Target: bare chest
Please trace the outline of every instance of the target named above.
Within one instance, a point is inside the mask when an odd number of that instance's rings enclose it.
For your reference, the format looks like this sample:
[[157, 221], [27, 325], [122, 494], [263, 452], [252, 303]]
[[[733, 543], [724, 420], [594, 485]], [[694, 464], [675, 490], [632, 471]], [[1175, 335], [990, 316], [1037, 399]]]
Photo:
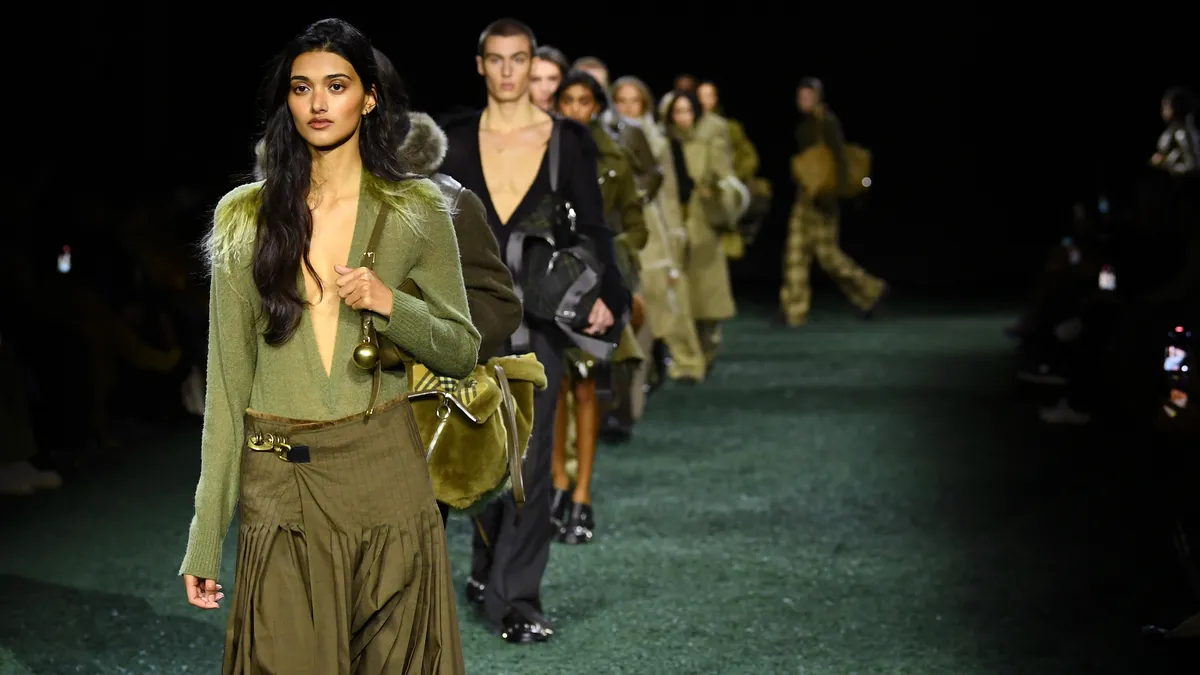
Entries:
[[547, 124], [510, 132], [479, 131], [480, 157], [484, 179], [495, 211], [504, 224], [508, 222], [536, 180], [544, 159], [548, 145], [551, 124]]
[[306, 267], [301, 266], [305, 280], [306, 296], [315, 311], [329, 307], [336, 311], [340, 299], [337, 294], [335, 282], [339, 276], [334, 268], [339, 265], [358, 267], [358, 261], [349, 260], [354, 237], [357, 217], [357, 203], [347, 200], [327, 207], [320, 207], [312, 212], [313, 223], [312, 236], [309, 248], [309, 259], [316, 276]]

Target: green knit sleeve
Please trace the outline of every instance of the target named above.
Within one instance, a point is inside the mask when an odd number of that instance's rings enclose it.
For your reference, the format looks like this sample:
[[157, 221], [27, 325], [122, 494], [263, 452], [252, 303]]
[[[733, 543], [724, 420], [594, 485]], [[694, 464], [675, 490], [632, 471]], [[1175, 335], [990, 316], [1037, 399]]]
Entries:
[[244, 414], [249, 404], [257, 359], [256, 307], [250, 302], [246, 289], [239, 292], [238, 273], [249, 274], [247, 269], [214, 268], [210, 288], [210, 322], [208, 342], [207, 384], [201, 445], [201, 472], [195, 495], [195, 514], [190, 527], [187, 551], [179, 573], [216, 580], [220, 569], [222, 546], [238, 501], [240, 460], [243, 447]]
[[435, 373], [460, 379], [470, 374], [477, 364], [480, 336], [470, 317], [457, 240], [450, 216], [444, 211], [429, 210], [425, 214], [421, 228], [423, 237], [417, 241], [420, 248], [417, 260], [409, 275], [421, 292], [423, 300], [405, 293], [394, 291], [391, 317], [376, 317], [376, 329]]

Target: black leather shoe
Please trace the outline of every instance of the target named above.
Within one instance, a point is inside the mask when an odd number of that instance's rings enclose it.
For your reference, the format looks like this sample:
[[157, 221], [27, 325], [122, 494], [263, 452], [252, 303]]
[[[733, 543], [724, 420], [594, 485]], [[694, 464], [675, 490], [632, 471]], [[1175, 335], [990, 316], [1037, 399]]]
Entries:
[[516, 612], [512, 612], [503, 619], [500, 636], [508, 642], [518, 644], [528, 644], [547, 642], [553, 634], [553, 629], [537, 621], [527, 618]]
[[477, 609], [482, 609], [484, 604], [484, 600], [486, 585], [472, 578], [468, 577], [466, 585], [466, 599], [469, 605]]
[[569, 519], [559, 533], [559, 541], [568, 544], [587, 544], [593, 539], [594, 522], [592, 505], [576, 503], [572, 507]]
[[552, 496], [552, 501], [550, 511], [550, 521], [556, 532], [561, 530], [566, 520], [571, 508], [571, 502], [568, 491], [555, 489]]

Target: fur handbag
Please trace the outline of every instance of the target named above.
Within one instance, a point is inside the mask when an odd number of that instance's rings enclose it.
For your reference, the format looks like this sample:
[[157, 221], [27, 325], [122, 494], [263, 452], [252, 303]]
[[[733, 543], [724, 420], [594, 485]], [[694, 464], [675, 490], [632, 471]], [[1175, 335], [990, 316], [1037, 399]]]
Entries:
[[457, 509], [470, 510], [472, 506], [486, 503], [499, 492], [510, 489], [518, 506], [525, 502], [521, 468], [532, 429], [534, 391], [547, 386], [544, 366], [531, 354], [497, 357], [477, 367], [471, 375], [459, 381], [438, 376], [419, 363], [412, 363], [409, 370], [409, 397], [423, 441], [434, 491], [438, 500]]
[[[534, 390], [547, 387], [544, 368], [533, 353], [494, 358], [476, 368], [470, 376], [459, 380], [435, 374], [376, 330], [370, 312], [362, 312], [363, 335], [352, 356], [356, 366], [373, 371], [372, 392], [366, 415], [373, 414], [384, 370], [407, 369], [408, 396], [422, 440], [436, 499], [455, 508], [466, 510], [509, 488], [518, 506], [524, 503], [522, 464], [532, 428]], [[364, 265], [373, 269], [376, 251], [387, 209], [382, 210], [364, 256]], [[420, 299], [424, 295], [410, 278], [396, 290]]]

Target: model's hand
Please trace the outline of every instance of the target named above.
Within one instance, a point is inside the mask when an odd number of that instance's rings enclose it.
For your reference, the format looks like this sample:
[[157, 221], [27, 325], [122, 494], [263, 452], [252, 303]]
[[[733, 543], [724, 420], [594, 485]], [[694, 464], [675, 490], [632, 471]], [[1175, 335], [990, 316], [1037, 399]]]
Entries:
[[204, 579], [185, 574], [183, 578], [189, 603], [194, 606], [204, 609], [217, 609], [219, 606], [218, 602], [225, 597], [221, 591], [222, 586], [211, 579]]
[[590, 335], [598, 335], [604, 332], [614, 324], [614, 316], [602, 299], [597, 299], [593, 306], [589, 315], [589, 326], [584, 332]]
[[385, 317], [390, 317], [393, 299], [392, 292], [372, 271], [365, 267], [354, 269], [338, 265], [334, 269], [340, 275], [336, 282], [339, 289], [339, 296], [343, 298], [346, 304], [356, 310], [368, 310]]

